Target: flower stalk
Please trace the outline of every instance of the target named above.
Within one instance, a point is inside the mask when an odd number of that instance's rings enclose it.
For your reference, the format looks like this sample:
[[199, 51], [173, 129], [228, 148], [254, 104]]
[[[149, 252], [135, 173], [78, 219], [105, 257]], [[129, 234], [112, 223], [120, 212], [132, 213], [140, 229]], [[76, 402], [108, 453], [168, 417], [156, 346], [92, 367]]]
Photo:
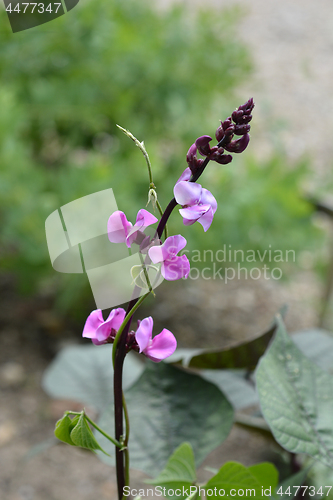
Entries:
[[[82, 335], [89, 338], [96, 344], [113, 343], [112, 359], [114, 370], [113, 388], [114, 392], [115, 436], [114, 443], [116, 447], [116, 470], [118, 490], [118, 500], [123, 500], [124, 487], [129, 485], [129, 452], [128, 448], [130, 428], [128, 412], [122, 386], [123, 367], [126, 354], [131, 349], [143, 354], [155, 362], [159, 362], [172, 354], [176, 350], [177, 342], [173, 334], [167, 328], [153, 337], [153, 318], [149, 317], [139, 321], [137, 331], [130, 330], [133, 316], [143, 302], [152, 292], [156, 281], [151, 285], [147, 269], [150, 263], [161, 263], [161, 276], [170, 281], [185, 278], [189, 275], [190, 265], [186, 255], [179, 256], [176, 254], [186, 246], [186, 239], [180, 235], [167, 237], [166, 226], [169, 218], [175, 207], [180, 204], [180, 213], [183, 218], [183, 223], [188, 226], [198, 222], [203, 226], [204, 231], [208, 231], [218, 206], [214, 196], [197, 182], [210, 161], [225, 165], [232, 161], [232, 155], [226, 153], [240, 153], [245, 150], [249, 142], [251, 114], [254, 106], [253, 99], [249, 99], [246, 103], [235, 110], [218, 128], [215, 134], [218, 145], [211, 147], [212, 138], [206, 135], [198, 138], [188, 151], [186, 158], [188, 166], [176, 183], [173, 197], [163, 213], [159, 205], [149, 157], [143, 142], [138, 141], [128, 130], [118, 126], [141, 150], [146, 160], [149, 178], [149, 190], [148, 201], [157, 206], [161, 216], [153, 239], [144, 234], [146, 227], [157, 222], [156, 218], [145, 209], [139, 210], [134, 226], [127, 219], [123, 212], [117, 211], [110, 215], [107, 228], [109, 240], [114, 243], [125, 243], [130, 250], [133, 244], [139, 245], [140, 257], [148, 291], [138, 299], [140, 288], [135, 279], [135, 288], [126, 312], [120, 308], [113, 310], [104, 322], [101, 310], [93, 311], [88, 318]], [[160, 240], [165, 230], [165, 240], [163, 244]], [[198, 153], [205, 158], [197, 158]], [[235, 134], [241, 138], [234, 139]]]

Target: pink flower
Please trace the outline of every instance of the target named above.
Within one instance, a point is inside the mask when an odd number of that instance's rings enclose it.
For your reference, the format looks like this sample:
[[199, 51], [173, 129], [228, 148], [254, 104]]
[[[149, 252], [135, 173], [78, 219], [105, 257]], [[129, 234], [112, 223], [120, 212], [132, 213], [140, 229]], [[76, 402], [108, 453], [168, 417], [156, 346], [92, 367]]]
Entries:
[[134, 226], [127, 219], [125, 214], [120, 211], [116, 211], [109, 217], [107, 228], [109, 241], [113, 243], [121, 243], [125, 242], [128, 248], [130, 248], [132, 243], [139, 235], [139, 233], [143, 233], [146, 228], [150, 225], [155, 223], [159, 220], [145, 209], [140, 209], [137, 215], [136, 222]]
[[137, 342], [141, 353], [142, 352], [154, 362], [158, 362], [172, 355], [176, 349], [177, 345], [177, 342], [173, 334], [168, 329], [164, 329], [152, 339], [153, 321], [152, 317], [148, 317], [141, 321], [137, 330], [135, 336]]
[[162, 262], [161, 272], [163, 277], [167, 280], [171, 281], [179, 279], [184, 277], [187, 278], [190, 271], [190, 265], [188, 259], [185, 255], [177, 256], [177, 253], [186, 246], [186, 239], [180, 235], [176, 235], [167, 238], [163, 244], [159, 246], [155, 246], [149, 249], [148, 254], [154, 264]]
[[125, 310], [121, 308], [117, 308], [112, 310], [109, 315], [107, 319], [104, 321], [101, 309], [94, 310], [88, 317], [85, 324], [83, 331], [82, 336], [86, 338], [90, 338], [95, 345], [101, 345], [107, 343], [108, 339], [113, 340], [124, 319], [126, 314]]
[[186, 180], [181, 180], [176, 183], [174, 190], [175, 200], [183, 207], [179, 211], [183, 218], [184, 225], [191, 225], [198, 221], [203, 227], [206, 232], [211, 224], [217, 208], [217, 203], [215, 198], [208, 190], [203, 188], [199, 183], [189, 182]]

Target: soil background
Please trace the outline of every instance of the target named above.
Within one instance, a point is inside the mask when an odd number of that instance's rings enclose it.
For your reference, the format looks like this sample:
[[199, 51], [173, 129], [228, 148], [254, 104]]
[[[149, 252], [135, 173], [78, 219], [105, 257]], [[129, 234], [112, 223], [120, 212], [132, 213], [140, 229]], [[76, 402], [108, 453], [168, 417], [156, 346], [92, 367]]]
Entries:
[[[42, 373], [55, 354], [64, 344], [64, 327], [40, 297], [22, 298], [15, 293], [15, 284], [11, 276], [2, 275], [0, 279], [0, 392], [1, 402], [0, 425], [0, 495], [2, 500], [67, 500], [73, 498], [83, 500], [116, 499], [115, 472], [89, 453], [60, 444], [54, 444], [53, 435], [54, 424], [67, 408], [75, 409], [75, 402], [53, 401], [42, 391], [40, 384]], [[245, 13], [239, 25], [239, 35], [250, 47], [256, 69], [254, 77], [247, 82], [240, 82], [239, 96], [253, 96], [256, 102], [256, 117], [253, 134], [261, 146], [257, 155], [269, 155], [273, 144], [272, 127], [266, 127], [267, 120], [278, 124], [275, 140], [279, 140], [294, 160], [305, 154], [312, 158], [318, 183], [330, 175], [332, 153], [333, 65], [333, 9], [330, 1], [281, 0], [277, 2], [262, 0], [239, 0], [233, 4], [240, 6]], [[163, 286], [159, 289], [155, 309], [148, 312], [154, 316], [156, 329], [165, 327], [177, 332], [180, 346], [195, 347], [208, 342], [212, 345], [224, 345], [257, 334], [269, 325], [274, 315], [286, 302], [290, 307], [285, 320], [290, 331], [317, 326], [319, 302], [323, 286], [311, 271], [295, 272], [290, 282], [234, 281], [226, 285], [216, 282], [201, 281]], [[204, 465], [219, 467], [226, 460], [237, 460], [248, 465], [264, 460], [274, 460], [282, 470], [288, 466], [286, 456], [264, 437], [235, 426], [226, 442], [207, 458]], [[65, 325], [67, 343], [80, 343], [81, 329], [76, 325]], [[133, 470], [132, 477], [133, 487], [145, 487], [142, 473]], [[230, 2], [211, 0], [214, 8], [230, 6]], [[200, 471], [201, 479], [208, 476], [203, 467]], [[191, 0], [190, 5], [203, 4], [197, 0]], [[211, 318], [208, 332], [205, 317]]]

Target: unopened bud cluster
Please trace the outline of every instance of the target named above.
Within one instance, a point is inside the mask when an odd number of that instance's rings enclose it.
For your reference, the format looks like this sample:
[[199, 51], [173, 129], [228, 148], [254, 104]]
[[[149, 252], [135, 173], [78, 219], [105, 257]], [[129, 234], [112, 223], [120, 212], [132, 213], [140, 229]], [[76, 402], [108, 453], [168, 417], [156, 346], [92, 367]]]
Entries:
[[[220, 164], [227, 164], [231, 162], [232, 158], [231, 154], [226, 154], [225, 151], [229, 153], [241, 153], [245, 150], [249, 143], [250, 137], [249, 135], [250, 127], [249, 123], [252, 119], [252, 111], [254, 107], [253, 97], [244, 104], [235, 110], [230, 117], [223, 121], [216, 131], [215, 136], [219, 145], [212, 147], [209, 144], [213, 139], [207, 135], [199, 137], [189, 149], [187, 155], [187, 162], [193, 175], [203, 166], [204, 160], [197, 158], [197, 152], [208, 159], [216, 162]], [[238, 139], [234, 139], [235, 136], [242, 136]]]

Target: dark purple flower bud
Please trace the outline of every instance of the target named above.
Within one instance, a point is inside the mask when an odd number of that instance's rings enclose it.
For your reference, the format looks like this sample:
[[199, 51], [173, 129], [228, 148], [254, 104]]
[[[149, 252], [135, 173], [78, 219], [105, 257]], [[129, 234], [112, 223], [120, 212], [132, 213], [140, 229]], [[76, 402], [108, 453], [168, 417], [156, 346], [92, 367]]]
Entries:
[[235, 125], [234, 131], [235, 133], [235, 135], [243, 135], [249, 133], [250, 129], [251, 128], [249, 124], [244, 124], [240, 125]]
[[193, 174], [200, 168], [204, 160], [200, 159], [197, 158], [197, 147], [195, 143], [189, 148], [186, 159], [190, 169]]
[[194, 158], [197, 158], [196, 153], [197, 155], [197, 147], [195, 143], [193, 144], [192, 144], [187, 153], [187, 157], [186, 158], [188, 163], [192, 162]]
[[240, 106], [232, 113], [232, 120], [237, 124], [235, 125], [240, 125], [249, 123], [252, 119], [252, 117], [251, 113], [254, 107], [253, 97], [244, 104]]
[[245, 150], [249, 143], [250, 138], [249, 134], [244, 134], [240, 139], [233, 141], [232, 141], [227, 145], [225, 147], [226, 150], [232, 153], [241, 153]]
[[217, 162], [217, 163], [225, 165], [231, 162], [232, 160], [232, 156], [230, 155], [225, 154], [221, 154], [220, 156], [216, 155], [216, 157], [212, 158], [211, 159]]
[[209, 136], [207, 135], [199, 137], [196, 141], [195, 144], [198, 149], [200, 154], [203, 156], [208, 156], [210, 155], [212, 151], [209, 145], [209, 142], [213, 139]]
[[252, 110], [253, 110], [255, 105], [254, 104], [253, 98], [250, 98], [246, 103], [238, 107], [240, 108], [237, 109], [242, 110], [243, 110], [245, 114], [251, 114]]
[[226, 142], [230, 141], [233, 135], [234, 131], [234, 125], [232, 122], [231, 117], [228, 117], [223, 123], [221, 120], [221, 124], [216, 131], [215, 136], [218, 142], [220, 142], [225, 136], [226, 138]]

